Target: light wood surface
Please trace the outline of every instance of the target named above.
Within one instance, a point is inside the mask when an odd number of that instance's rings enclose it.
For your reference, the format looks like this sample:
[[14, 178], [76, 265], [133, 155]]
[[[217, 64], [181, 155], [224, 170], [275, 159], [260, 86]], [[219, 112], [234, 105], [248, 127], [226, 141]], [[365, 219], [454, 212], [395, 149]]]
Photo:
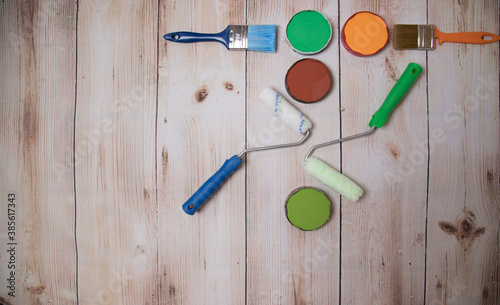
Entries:
[[157, 302], [157, 220], [155, 140], [156, 136], [157, 50], [156, 46], [157, 26], [157, 3], [153, 1], [112, 1], [106, 2], [78, 1], [77, 90], [75, 120], [75, 180], [76, 202], [76, 237], [78, 265], [78, 303], [153, 304]]
[[[435, 303], [486, 304], [498, 303], [499, 237], [500, 204], [499, 183], [499, 107], [497, 101], [499, 97], [499, 65], [497, 48], [475, 48], [471, 46], [442, 44], [440, 51], [428, 55], [428, 88], [429, 134], [442, 134], [441, 140], [430, 146], [428, 203], [426, 299]], [[457, 32], [469, 29], [476, 31], [499, 28], [498, 1], [484, 1], [481, 6], [466, 2], [462, 6], [433, 4], [429, 16], [429, 23], [439, 23], [442, 32]]]
[[[0, 304], [77, 304], [77, 256], [75, 236], [75, 171], [73, 159], [75, 106], [76, 36], [76, 2], [68, 1], [58, 4], [50, 2], [36, 4], [29, 1], [17, 1], [0, 3], [1, 44], [0, 58], [1, 126], [0, 149], [2, 158], [0, 179], [1, 197], [1, 237], [0, 266], [2, 281], [0, 288]], [[15, 277], [15, 284], [11, 285], [6, 279]], [[6, 286], [15, 286], [14, 292]]]
[[[414, 169], [411, 175], [404, 176], [399, 170], [409, 164], [409, 159], [419, 148], [415, 142], [427, 139], [426, 114], [426, 73], [422, 73], [419, 79], [383, 127], [373, 132], [370, 136], [342, 145], [342, 171], [361, 185], [367, 191], [359, 203], [342, 200], [341, 271], [341, 304], [424, 304], [425, 250], [427, 169], [424, 163]], [[341, 107], [346, 110], [342, 112], [342, 136], [348, 136], [368, 130], [368, 122], [409, 62], [418, 63], [425, 67], [427, 53], [420, 51], [396, 51], [389, 47], [382, 52], [369, 58], [352, 57], [343, 47], [340, 51], [341, 65]], [[357, 1], [341, 6], [340, 18], [342, 25], [355, 12], [367, 10], [383, 16], [390, 29], [395, 24], [407, 23], [412, 24], [425, 23], [426, 2], [400, 0], [378, 6], [362, 1]], [[426, 163], [427, 151], [423, 151], [421, 159]]]
[[[0, 304], [499, 304], [500, 148], [499, 43], [480, 46], [446, 43], [431, 51], [395, 51], [390, 43], [377, 55], [359, 58], [347, 52], [339, 39], [342, 26], [353, 13], [367, 10], [383, 16], [392, 35], [393, 24], [435, 24], [443, 32], [483, 31], [500, 32], [498, 1], [358, 1], [294, 0], [290, 1], [236, 0], [189, 1], [152, 0], [144, 1], [52, 1], [7, 1], [0, 3], [0, 153], [0, 197], [2, 201], [0, 217]], [[335, 83], [324, 101], [308, 105], [293, 101], [286, 92], [284, 78], [288, 67], [303, 57], [287, 46], [285, 28], [292, 15], [307, 8], [322, 12], [333, 25], [333, 37], [327, 49], [311, 57], [322, 61], [329, 67]], [[358, 203], [350, 202], [305, 173], [303, 159], [311, 145], [367, 131], [369, 121], [409, 62], [417, 62], [425, 70], [384, 127], [363, 138], [319, 149], [313, 154], [358, 183], [366, 192]], [[257, 97], [264, 86], [275, 88], [312, 121], [311, 136], [301, 147], [247, 153], [240, 167], [194, 217], [184, 213], [180, 206], [230, 157], [252, 147], [299, 141], [301, 136], [280, 122]], [[165, 41], [162, 34], [175, 31], [219, 32], [230, 24], [278, 24], [277, 53], [229, 51], [217, 43], [177, 44]], [[285, 199], [295, 188], [311, 185], [324, 191], [332, 203], [331, 219], [317, 231], [303, 232], [289, 224], [284, 213]], [[15, 272], [15, 297], [9, 295], [11, 270]], [[11, 225], [15, 209], [15, 230]]]

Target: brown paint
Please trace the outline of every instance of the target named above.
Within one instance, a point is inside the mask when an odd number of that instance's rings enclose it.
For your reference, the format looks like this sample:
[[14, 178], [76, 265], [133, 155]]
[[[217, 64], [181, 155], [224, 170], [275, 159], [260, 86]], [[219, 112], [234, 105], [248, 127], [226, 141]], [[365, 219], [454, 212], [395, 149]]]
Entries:
[[328, 68], [320, 61], [313, 59], [302, 59], [293, 64], [288, 71], [285, 80], [287, 90], [291, 97], [300, 102], [309, 103], [317, 102], [326, 96], [330, 90], [332, 85], [332, 77]]

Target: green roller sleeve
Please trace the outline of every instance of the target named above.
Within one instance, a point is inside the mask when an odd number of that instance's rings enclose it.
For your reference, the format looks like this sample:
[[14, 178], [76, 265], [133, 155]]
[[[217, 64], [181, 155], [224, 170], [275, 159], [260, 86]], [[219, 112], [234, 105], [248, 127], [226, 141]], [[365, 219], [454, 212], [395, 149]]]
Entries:
[[410, 63], [394, 86], [389, 93], [381, 107], [376, 111], [369, 123], [370, 128], [374, 126], [378, 128], [382, 127], [386, 122], [388, 118], [397, 105], [398, 105], [409, 90], [415, 81], [421, 73], [423, 69], [421, 66], [415, 63]]

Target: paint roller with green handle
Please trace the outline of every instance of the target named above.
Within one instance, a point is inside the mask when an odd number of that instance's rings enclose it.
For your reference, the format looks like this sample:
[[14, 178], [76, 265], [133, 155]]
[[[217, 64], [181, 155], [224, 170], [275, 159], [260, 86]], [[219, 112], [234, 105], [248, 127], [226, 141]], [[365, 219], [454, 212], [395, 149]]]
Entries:
[[318, 148], [361, 137], [369, 134], [377, 128], [381, 127], [386, 123], [388, 118], [392, 112], [401, 101], [423, 70], [421, 66], [415, 63], [410, 63], [389, 93], [381, 107], [375, 113], [369, 123], [370, 129], [363, 133], [312, 146], [305, 157], [305, 168], [308, 173], [328, 186], [335, 190], [350, 201], [356, 201], [362, 196], [363, 190], [357, 184], [347, 177], [332, 168], [322, 161], [314, 157], [310, 157], [311, 153]]

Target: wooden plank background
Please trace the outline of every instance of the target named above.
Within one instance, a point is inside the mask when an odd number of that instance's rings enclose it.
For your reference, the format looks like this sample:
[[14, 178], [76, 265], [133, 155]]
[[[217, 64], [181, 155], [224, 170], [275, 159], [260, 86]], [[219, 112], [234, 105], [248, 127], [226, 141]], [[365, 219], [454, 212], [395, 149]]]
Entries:
[[[390, 44], [374, 57], [355, 57], [346, 51], [339, 40], [342, 25], [353, 13], [365, 10], [380, 14], [390, 27], [398, 23], [435, 24], [443, 32], [475, 31], [500, 32], [499, 1], [420, 1], [305, 0], [279, 1], [243, 0], [179, 1], [164, 0], [56, 1], [22, 1], [0, 2], [0, 153], [0, 196], [2, 210], [0, 220], [0, 304], [499, 304], [500, 148], [499, 43], [481, 46], [445, 43], [432, 51], [395, 51]], [[248, 153], [241, 166], [198, 214], [186, 216], [180, 206], [228, 158], [248, 147], [298, 141], [301, 137], [275, 119], [257, 97], [263, 87], [270, 86], [287, 96], [283, 79], [290, 65], [303, 57], [286, 46], [285, 27], [292, 14], [305, 9], [319, 10], [332, 22], [334, 35], [329, 47], [313, 57], [327, 64], [334, 78], [333, 88], [325, 100], [309, 106], [292, 101], [314, 124], [308, 142], [296, 148]], [[385, 126], [366, 138], [320, 149], [314, 154], [359, 183], [366, 191], [359, 203], [349, 202], [305, 173], [302, 160], [311, 145], [366, 131], [371, 117], [409, 62], [421, 63], [425, 71]], [[277, 53], [230, 52], [218, 44], [175, 44], [164, 41], [163, 33], [182, 30], [216, 33], [230, 24], [278, 24]], [[282, 209], [289, 192], [300, 186], [315, 186], [326, 192], [332, 202], [333, 213], [329, 222], [319, 230], [304, 233], [288, 224]], [[9, 208], [15, 211], [15, 230], [9, 230]], [[15, 296], [9, 295], [10, 277], [14, 276]]]

